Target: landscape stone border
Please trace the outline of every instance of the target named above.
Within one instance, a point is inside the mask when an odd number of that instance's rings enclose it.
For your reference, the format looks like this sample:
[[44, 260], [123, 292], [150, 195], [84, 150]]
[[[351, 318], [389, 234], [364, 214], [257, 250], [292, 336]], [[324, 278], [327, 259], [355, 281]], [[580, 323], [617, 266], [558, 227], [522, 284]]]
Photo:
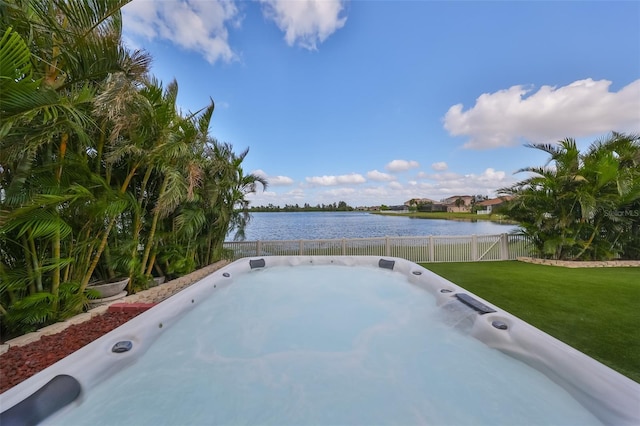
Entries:
[[608, 267], [640, 267], [640, 260], [625, 260], [603, 261], [569, 261], [548, 259], [544, 259], [528, 257], [518, 257], [517, 260], [523, 262], [571, 268], [585, 268]]
[[97, 315], [101, 315], [108, 311], [111, 304], [120, 304], [127, 303], [140, 305], [143, 304], [156, 304], [172, 296], [185, 288], [229, 264], [229, 260], [222, 260], [184, 276], [168, 282], [120, 299], [101, 305], [90, 310], [88, 312], [77, 315], [65, 321], [56, 323], [30, 333], [15, 338], [7, 341], [0, 345], [0, 355], [8, 351], [11, 346], [22, 346], [33, 342], [39, 340], [42, 336], [55, 334], [60, 332], [72, 325], [81, 323], [89, 320]]

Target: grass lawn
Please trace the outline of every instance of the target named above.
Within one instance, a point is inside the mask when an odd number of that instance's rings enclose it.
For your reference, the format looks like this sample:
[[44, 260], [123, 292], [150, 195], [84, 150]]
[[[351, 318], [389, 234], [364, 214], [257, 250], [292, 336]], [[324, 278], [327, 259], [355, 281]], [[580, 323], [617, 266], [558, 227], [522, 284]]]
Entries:
[[498, 262], [436, 263], [423, 264], [423, 266], [579, 350], [640, 383], [640, 268], [585, 268], [575, 269], [510, 261]]
[[378, 212], [370, 212], [374, 214], [385, 215], [402, 216], [426, 219], [443, 219], [452, 220], [475, 221], [491, 221], [503, 223], [516, 223], [506, 219], [503, 215], [495, 214], [478, 215], [474, 213], [460, 212], [425, 212], [393, 213], [382, 211]]

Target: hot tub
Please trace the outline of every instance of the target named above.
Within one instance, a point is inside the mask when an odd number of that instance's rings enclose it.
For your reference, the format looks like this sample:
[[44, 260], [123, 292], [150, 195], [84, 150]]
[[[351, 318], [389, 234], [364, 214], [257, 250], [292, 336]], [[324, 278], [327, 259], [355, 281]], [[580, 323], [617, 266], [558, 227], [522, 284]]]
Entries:
[[415, 263], [396, 258], [365, 257], [297, 256], [241, 259], [225, 267], [1, 395], [2, 425], [42, 422], [46, 424], [364, 424], [580, 424], [640, 424], [640, 385]]

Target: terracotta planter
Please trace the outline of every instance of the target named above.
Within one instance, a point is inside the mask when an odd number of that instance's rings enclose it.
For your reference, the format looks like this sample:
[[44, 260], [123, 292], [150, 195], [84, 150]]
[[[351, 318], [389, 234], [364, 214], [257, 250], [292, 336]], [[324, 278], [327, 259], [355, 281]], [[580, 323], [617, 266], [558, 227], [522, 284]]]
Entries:
[[106, 298], [111, 297], [123, 292], [129, 281], [129, 277], [123, 279], [121, 278], [115, 279], [118, 281], [109, 281], [111, 282], [100, 281], [89, 285], [88, 288], [96, 290], [100, 293], [100, 298]]

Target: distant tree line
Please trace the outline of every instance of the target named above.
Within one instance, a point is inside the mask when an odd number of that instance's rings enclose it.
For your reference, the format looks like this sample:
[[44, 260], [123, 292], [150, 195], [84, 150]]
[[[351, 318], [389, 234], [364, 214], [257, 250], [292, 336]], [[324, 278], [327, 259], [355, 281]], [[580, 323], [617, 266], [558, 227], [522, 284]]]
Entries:
[[298, 204], [293, 205], [287, 204], [283, 207], [269, 203], [267, 206], [251, 206], [248, 211], [255, 212], [305, 212], [328, 211], [351, 211], [355, 210], [344, 201], [339, 201], [338, 203], [326, 204], [318, 204], [313, 206], [306, 202], [302, 207]]

